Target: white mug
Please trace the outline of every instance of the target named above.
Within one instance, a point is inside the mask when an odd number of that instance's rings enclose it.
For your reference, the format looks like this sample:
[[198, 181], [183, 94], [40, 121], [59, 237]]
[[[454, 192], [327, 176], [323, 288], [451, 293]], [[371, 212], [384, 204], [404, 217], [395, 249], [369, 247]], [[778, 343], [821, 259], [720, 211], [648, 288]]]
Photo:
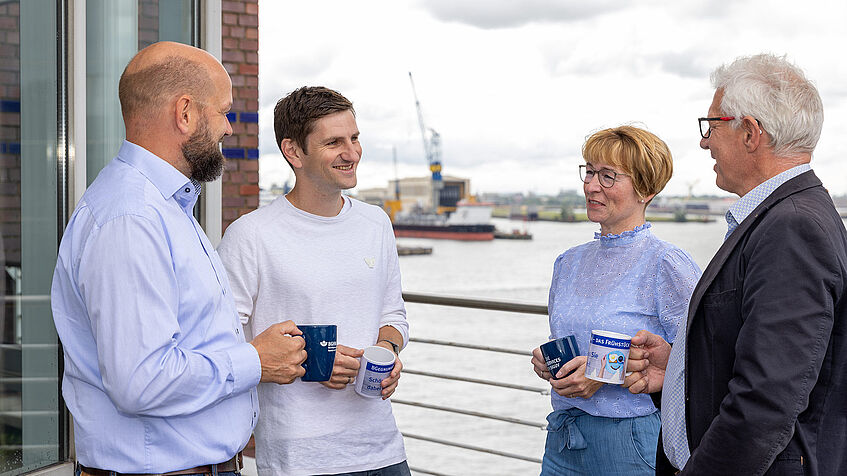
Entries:
[[395, 365], [396, 355], [392, 351], [380, 346], [371, 346], [364, 349], [364, 353], [360, 360], [360, 368], [355, 383], [355, 391], [361, 396], [369, 398], [381, 397], [382, 393], [381, 381], [388, 377]]
[[592, 330], [586, 365], [585, 376], [590, 379], [612, 384], [623, 384], [626, 373], [626, 368], [632, 337], [628, 335], [604, 330]]

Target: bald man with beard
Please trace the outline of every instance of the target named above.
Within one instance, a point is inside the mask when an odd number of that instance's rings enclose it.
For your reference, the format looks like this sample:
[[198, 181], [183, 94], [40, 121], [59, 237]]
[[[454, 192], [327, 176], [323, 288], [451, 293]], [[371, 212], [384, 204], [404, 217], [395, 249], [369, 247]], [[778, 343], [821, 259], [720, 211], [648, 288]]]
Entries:
[[260, 381], [286, 385], [303, 374], [304, 342], [292, 321], [277, 323], [247, 343], [242, 333], [224, 266], [192, 213], [203, 183], [219, 177], [224, 163], [219, 144], [232, 130], [226, 116], [232, 104], [231, 81], [221, 64], [205, 51], [178, 43], [160, 42], [143, 49], [131, 60], [120, 79], [119, 94], [127, 136], [116, 156], [102, 171], [86, 191], [71, 218], [62, 239], [51, 292], [53, 316], [64, 350], [63, 396], [73, 416], [75, 446], [79, 472], [92, 475], [137, 474], [238, 474], [241, 466], [241, 449], [246, 445], [258, 417], [256, 386]]

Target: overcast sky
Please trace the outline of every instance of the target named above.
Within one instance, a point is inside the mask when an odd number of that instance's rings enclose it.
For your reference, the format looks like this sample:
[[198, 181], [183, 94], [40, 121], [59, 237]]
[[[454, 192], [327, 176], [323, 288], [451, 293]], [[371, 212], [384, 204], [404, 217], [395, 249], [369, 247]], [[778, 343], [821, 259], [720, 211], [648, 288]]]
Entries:
[[322, 85], [338, 90], [354, 103], [364, 151], [358, 171], [359, 188], [384, 187], [393, 176], [392, 149], [396, 149], [400, 177], [429, 175], [408, 74], [412, 71], [427, 126], [441, 133], [444, 174], [471, 178], [472, 192], [529, 192], [551, 195], [563, 189], [579, 189], [577, 167], [581, 162], [580, 149], [586, 137], [596, 130], [627, 123], [646, 127], [667, 142], [674, 156], [674, 176], [662, 194], [726, 194], [716, 187], [712, 158], [700, 148], [696, 118], [706, 114], [713, 94], [708, 75], [712, 69], [739, 56], [768, 52], [787, 56], [815, 82], [823, 99], [826, 120], [811, 164], [833, 194], [847, 193], [847, 62], [843, 60], [847, 39], [847, 1], [716, 1], [498, 0], [406, 0], [330, 1], [317, 0], [292, 2], [260, 1], [260, 182], [263, 187], [289, 179], [289, 169], [274, 143], [272, 108], [278, 99], [302, 85]]

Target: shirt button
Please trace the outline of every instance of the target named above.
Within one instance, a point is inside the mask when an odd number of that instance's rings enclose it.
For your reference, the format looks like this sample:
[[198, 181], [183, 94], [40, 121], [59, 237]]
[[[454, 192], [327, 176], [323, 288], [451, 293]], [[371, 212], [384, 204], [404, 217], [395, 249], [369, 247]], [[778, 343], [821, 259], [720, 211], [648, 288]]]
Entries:
[[185, 191], [186, 193], [190, 193], [190, 188], [187, 187], [186, 189], [185, 187]]
[[240, 332], [238, 328], [235, 329], [236, 334], [239, 334]]

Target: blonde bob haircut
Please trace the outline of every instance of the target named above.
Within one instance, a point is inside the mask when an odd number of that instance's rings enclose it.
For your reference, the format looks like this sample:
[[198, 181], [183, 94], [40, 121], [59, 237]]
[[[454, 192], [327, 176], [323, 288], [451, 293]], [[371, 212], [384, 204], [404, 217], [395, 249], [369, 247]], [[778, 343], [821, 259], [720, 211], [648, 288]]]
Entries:
[[659, 193], [666, 185], [673, 173], [672, 155], [665, 142], [651, 132], [635, 127], [626, 125], [613, 128], [605, 129], [592, 134], [583, 145], [582, 154], [586, 163], [604, 163], [616, 167], [631, 178], [634, 190], [642, 198]]

